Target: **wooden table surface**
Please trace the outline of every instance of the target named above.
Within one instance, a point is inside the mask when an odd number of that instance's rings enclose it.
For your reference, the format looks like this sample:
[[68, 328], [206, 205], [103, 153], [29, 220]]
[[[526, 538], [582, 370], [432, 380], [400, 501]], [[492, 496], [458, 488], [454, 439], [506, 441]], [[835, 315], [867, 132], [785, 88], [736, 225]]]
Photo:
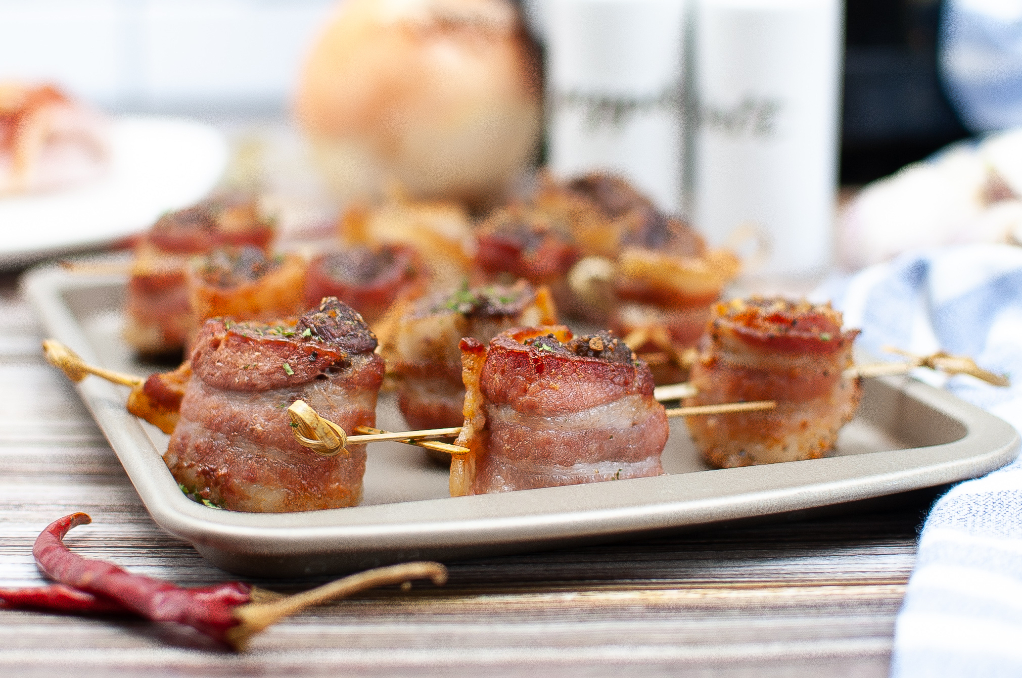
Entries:
[[[554, 676], [573, 675], [879, 676], [887, 674], [895, 618], [914, 559], [917, 530], [932, 494], [903, 496], [897, 506], [878, 511], [841, 511], [829, 518], [781, 519], [751, 525], [716, 527], [664, 537], [528, 555], [449, 563], [451, 576], [445, 588], [418, 585], [409, 592], [387, 589], [318, 608], [268, 629], [242, 654], [224, 653], [186, 631], [124, 617], [78, 617], [0, 610], [0, 676], [89, 675], [317, 676], [360, 675]], [[40, 353], [41, 328], [12, 275], [0, 279], [0, 586], [30, 586], [43, 582], [30, 556], [34, 537], [48, 522], [73, 511], [88, 511], [95, 523], [72, 531], [67, 542], [81, 554], [111, 559], [130, 569], [188, 585], [208, 584], [233, 578], [204, 562], [188, 544], [169, 536], [153, 523], [104, 438], [64, 376], [46, 364]], [[282, 591], [299, 590], [320, 581], [253, 582]]]

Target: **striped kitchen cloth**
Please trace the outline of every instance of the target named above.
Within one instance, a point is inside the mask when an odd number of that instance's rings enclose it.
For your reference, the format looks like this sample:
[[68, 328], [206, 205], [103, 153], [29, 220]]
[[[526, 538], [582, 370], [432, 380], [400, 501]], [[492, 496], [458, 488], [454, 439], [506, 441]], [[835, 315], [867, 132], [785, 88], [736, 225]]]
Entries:
[[[1022, 460], [980, 478], [958, 484], [936, 502], [924, 524], [919, 541], [917, 559], [897, 621], [891, 670], [894, 677], [941, 676], [1022, 676]], [[849, 278], [826, 283], [812, 297], [831, 300], [843, 312], [846, 326], [862, 328], [861, 348], [880, 357], [884, 345], [893, 345], [923, 355], [940, 349], [973, 357], [984, 368], [1010, 376], [1013, 385], [1008, 389], [994, 387], [967, 376], [947, 377], [919, 369], [919, 378], [941, 385], [961, 398], [1003, 418], [1022, 432], [1022, 248], [1000, 245], [974, 245], [908, 254], [888, 263], [873, 266]]]

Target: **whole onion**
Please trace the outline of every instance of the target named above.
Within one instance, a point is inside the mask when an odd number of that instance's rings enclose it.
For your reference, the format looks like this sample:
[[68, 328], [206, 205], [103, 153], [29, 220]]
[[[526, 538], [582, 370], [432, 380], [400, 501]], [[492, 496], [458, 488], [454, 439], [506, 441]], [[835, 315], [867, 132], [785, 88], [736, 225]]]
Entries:
[[314, 155], [334, 189], [346, 196], [378, 195], [389, 184], [396, 182], [411, 196], [457, 198], [483, 204], [498, 199], [528, 166], [538, 147], [541, 118], [541, 86], [537, 58], [515, 5], [508, 0], [345, 0], [311, 51], [299, 82], [295, 115], [313, 143]]

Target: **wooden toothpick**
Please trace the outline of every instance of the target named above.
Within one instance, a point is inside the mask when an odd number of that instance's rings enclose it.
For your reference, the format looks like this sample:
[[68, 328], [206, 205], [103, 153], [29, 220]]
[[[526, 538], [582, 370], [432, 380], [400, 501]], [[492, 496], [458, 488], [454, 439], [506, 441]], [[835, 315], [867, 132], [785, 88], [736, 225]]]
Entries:
[[398, 442], [452, 454], [463, 454], [468, 452], [468, 448], [430, 440], [429, 438], [458, 436], [462, 427], [393, 433], [368, 427], [355, 427], [356, 431], [368, 433], [361, 435], [348, 436], [340, 426], [322, 417], [304, 401], [297, 400], [288, 409], [295, 438], [302, 445], [323, 456], [333, 456], [345, 450], [347, 444], [358, 444], [374, 442]]
[[[455, 427], [414, 431], [388, 432], [368, 427], [355, 427], [355, 431], [372, 433], [350, 436], [334, 423], [323, 418], [304, 402], [299, 399], [288, 408], [296, 440], [304, 446], [323, 456], [333, 456], [345, 449], [346, 445], [376, 442], [400, 442], [454, 454], [464, 454], [470, 451], [466, 448], [428, 440], [432, 438], [457, 436], [463, 427]], [[756, 401], [754, 402], [721, 404], [687, 407], [665, 410], [668, 417], [692, 416], [773, 409], [777, 404], [773, 401]]]
[[880, 363], [868, 365], [854, 366], [845, 370], [844, 375], [849, 378], [906, 374], [919, 367], [924, 367], [951, 375], [966, 374], [993, 385], [1001, 387], [1011, 386], [1007, 376], [993, 373], [978, 366], [971, 357], [955, 355], [943, 351], [921, 356], [894, 347], [884, 346], [885, 351], [909, 358], [908, 362], [898, 363]]
[[44, 354], [48, 362], [62, 370], [73, 382], [78, 383], [90, 374], [114, 383], [131, 387], [135, 387], [144, 384], [145, 379], [135, 375], [128, 375], [88, 364], [76, 353], [65, 345], [53, 339], [45, 339], [42, 343]]
[[776, 401], [751, 401], [753, 402], [733, 403], [684, 407], [665, 410], [667, 417], [681, 417], [702, 415], [721, 414], [774, 409], [777, 405]]

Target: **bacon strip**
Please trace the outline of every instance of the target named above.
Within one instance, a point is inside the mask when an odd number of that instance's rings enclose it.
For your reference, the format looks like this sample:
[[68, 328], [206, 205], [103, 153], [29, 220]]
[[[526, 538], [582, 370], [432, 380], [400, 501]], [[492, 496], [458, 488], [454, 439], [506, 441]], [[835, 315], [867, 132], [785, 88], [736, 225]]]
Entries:
[[462, 422], [464, 391], [459, 342], [464, 336], [486, 341], [514, 326], [556, 323], [556, 311], [547, 288], [534, 288], [524, 280], [512, 286], [495, 285], [442, 293], [425, 298], [407, 306], [399, 314], [381, 350], [395, 378], [399, 407], [409, 426], [414, 429], [459, 426]]
[[163, 353], [181, 350], [194, 330], [186, 281], [186, 269], [191, 258], [224, 246], [249, 246], [264, 251], [269, 247], [274, 234], [273, 227], [259, 216], [255, 201], [247, 196], [223, 194], [207, 200], [194, 206], [164, 215], [148, 231], [137, 245], [127, 288], [125, 340], [138, 351], [145, 353]]
[[[615, 264], [613, 286], [617, 304], [610, 326], [623, 337], [646, 337], [632, 341], [632, 348], [641, 353], [663, 352], [677, 357], [696, 345], [710, 316], [712, 306], [719, 299], [723, 289], [738, 273], [740, 266], [737, 257], [729, 251], [709, 249], [698, 234], [681, 222], [669, 219], [659, 213], [647, 211], [633, 223]], [[677, 383], [687, 378], [686, 370], [678, 362], [653, 369], [658, 383]]]
[[313, 258], [309, 266], [305, 286], [305, 300], [308, 305], [318, 304], [323, 297], [334, 296], [355, 308], [371, 324], [382, 318], [398, 298], [412, 299], [420, 296], [429, 278], [428, 271], [416, 250], [408, 245], [392, 243], [374, 247], [361, 245], [338, 251], [321, 254]]
[[565, 326], [550, 326], [506, 331], [489, 342], [489, 348], [469, 337], [460, 342], [464, 358], [464, 381], [467, 391], [462, 432], [457, 442], [471, 451], [452, 461], [451, 496], [500, 492], [660, 475], [663, 471], [660, 458], [670, 430], [664, 409], [653, 397], [653, 379], [649, 369], [624, 344], [606, 332], [575, 338]]
[[594, 172], [573, 178], [565, 182], [558, 182], [548, 175], [544, 175], [536, 199], [537, 206], [546, 213], [564, 219], [570, 226], [575, 241], [581, 245], [584, 254], [614, 259], [618, 254], [621, 239], [629, 223], [647, 212], [657, 210], [652, 200], [638, 191], [628, 182], [622, 178], [602, 172]]
[[716, 305], [713, 318], [708, 327], [708, 342], [692, 369], [691, 380], [699, 394], [685, 401], [686, 406], [775, 399], [779, 406], [771, 411], [692, 417], [686, 420], [695, 443], [711, 466], [726, 467], [820, 458], [834, 447], [839, 429], [852, 418], [862, 393], [859, 379], [845, 379], [841, 373], [853, 364], [852, 347], [858, 330], [841, 331], [842, 316], [828, 305], [815, 305], [802, 301], [755, 297]]
[[212, 319], [205, 323], [191, 354], [192, 373], [182, 402], [180, 416], [164, 459], [176, 480], [189, 492], [231, 510], [255, 512], [290, 512], [351, 506], [360, 502], [366, 457], [364, 445], [350, 445], [346, 454], [322, 458], [298, 444], [293, 438], [286, 409], [294, 400], [303, 399], [324, 416], [349, 431], [358, 425], [374, 426], [376, 402], [384, 371], [383, 359], [374, 353], [376, 338], [354, 310], [331, 297], [295, 322], [280, 325]]
[[148, 377], [140, 388], [133, 388], [128, 398], [126, 406], [130, 413], [155, 425], [167, 434], [172, 433], [178, 422], [182, 400], [192, 374], [190, 362], [186, 360], [180, 367], [173, 371], [164, 373], [156, 373]]
[[196, 328], [207, 319], [217, 317], [229, 317], [235, 320], [257, 320], [268, 321], [296, 316], [305, 305], [303, 299], [304, 282], [307, 265], [304, 259], [295, 253], [269, 256], [255, 247], [244, 247], [239, 249], [223, 248], [214, 250], [206, 256], [193, 261], [185, 274], [192, 320]]

